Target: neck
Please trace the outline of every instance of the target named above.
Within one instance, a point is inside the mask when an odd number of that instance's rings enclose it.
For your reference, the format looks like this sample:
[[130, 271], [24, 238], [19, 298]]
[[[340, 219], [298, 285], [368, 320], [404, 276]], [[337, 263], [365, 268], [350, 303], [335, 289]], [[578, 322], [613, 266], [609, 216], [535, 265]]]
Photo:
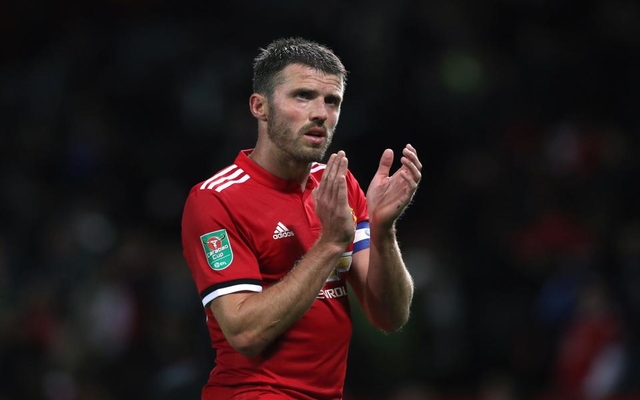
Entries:
[[282, 179], [296, 181], [304, 188], [308, 179], [311, 165], [311, 163], [298, 161], [293, 159], [276, 148], [267, 148], [258, 144], [249, 157], [260, 166], [274, 175]]

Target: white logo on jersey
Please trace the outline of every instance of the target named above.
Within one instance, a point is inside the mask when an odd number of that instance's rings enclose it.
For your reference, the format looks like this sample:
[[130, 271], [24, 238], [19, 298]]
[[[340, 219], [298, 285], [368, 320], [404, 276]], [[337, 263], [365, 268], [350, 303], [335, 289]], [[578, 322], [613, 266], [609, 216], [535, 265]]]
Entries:
[[275, 230], [274, 229], [273, 239], [279, 239], [294, 236], [294, 233], [288, 229], [285, 225], [280, 222], [278, 222], [278, 223]]
[[338, 298], [343, 297], [348, 295], [348, 292], [346, 286], [340, 286], [333, 288], [320, 290], [320, 291], [316, 298], [319, 299], [327, 299]]

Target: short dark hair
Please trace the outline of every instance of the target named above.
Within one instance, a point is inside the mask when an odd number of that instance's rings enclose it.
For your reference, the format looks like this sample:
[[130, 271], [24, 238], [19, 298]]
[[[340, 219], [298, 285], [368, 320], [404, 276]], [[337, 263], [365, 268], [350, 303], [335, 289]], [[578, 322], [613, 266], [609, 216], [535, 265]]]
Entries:
[[329, 47], [303, 38], [290, 38], [278, 39], [272, 42], [265, 48], [261, 48], [258, 56], [254, 59], [253, 70], [253, 91], [271, 98], [278, 81], [278, 74], [287, 66], [293, 64], [299, 64], [307, 66], [331, 75], [336, 75], [340, 77], [344, 86], [346, 84], [347, 72], [343, 64]]

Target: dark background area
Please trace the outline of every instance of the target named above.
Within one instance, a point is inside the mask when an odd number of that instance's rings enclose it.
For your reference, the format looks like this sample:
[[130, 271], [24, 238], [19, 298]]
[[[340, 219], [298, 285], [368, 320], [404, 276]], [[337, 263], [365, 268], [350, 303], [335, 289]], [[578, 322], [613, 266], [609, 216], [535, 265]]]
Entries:
[[197, 399], [213, 360], [200, 302], [180, 250], [180, 216], [189, 188], [233, 161], [239, 149], [253, 147], [257, 127], [248, 110], [253, 57], [274, 38], [301, 35], [332, 47], [350, 72], [342, 115], [332, 150], [345, 149], [352, 171], [366, 189], [385, 147], [399, 151], [408, 141], [416, 147], [424, 165], [422, 182], [413, 204], [398, 224], [401, 246], [417, 286], [412, 318], [402, 332], [386, 336], [367, 326], [358, 308], [344, 399], [401, 400], [424, 399], [640, 399], [640, 210], [639, 175], [640, 4], [630, 0], [547, 1], [543, 0], [314, 2], [272, 1], [226, 4], [193, 1], [105, 0], [84, 3], [27, 1], [0, 3], [0, 369], [0, 400]]

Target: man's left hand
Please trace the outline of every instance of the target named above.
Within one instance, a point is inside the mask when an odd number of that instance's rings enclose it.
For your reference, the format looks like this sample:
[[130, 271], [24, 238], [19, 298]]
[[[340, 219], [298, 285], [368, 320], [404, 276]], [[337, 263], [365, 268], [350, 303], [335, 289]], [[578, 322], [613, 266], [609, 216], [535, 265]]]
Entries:
[[402, 152], [401, 161], [402, 165], [393, 175], [389, 175], [394, 156], [392, 149], [386, 149], [381, 157], [378, 169], [370, 184], [366, 195], [371, 223], [386, 228], [391, 228], [395, 222], [402, 214], [411, 201], [420, 181], [422, 165], [418, 158], [416, 149], [408, 143]]

